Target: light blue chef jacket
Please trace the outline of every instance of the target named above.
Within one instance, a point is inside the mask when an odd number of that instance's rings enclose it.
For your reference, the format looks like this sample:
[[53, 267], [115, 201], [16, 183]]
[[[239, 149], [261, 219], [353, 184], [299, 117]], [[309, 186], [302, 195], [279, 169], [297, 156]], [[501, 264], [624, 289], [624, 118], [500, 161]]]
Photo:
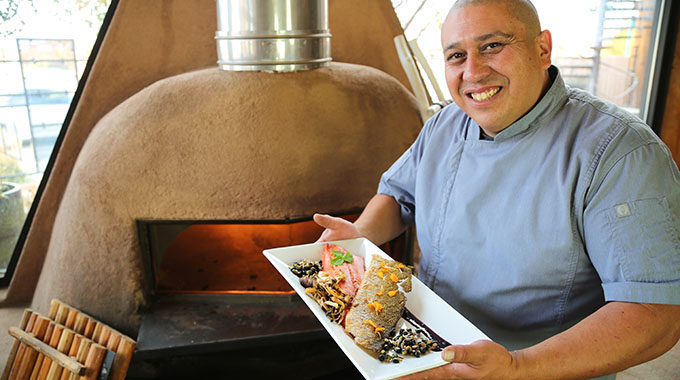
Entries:
[[680, 174], [666, 146], [641, 120], [613, 105], [565, 85], [556, 67], [550, 67], [552, 87], [531, 111], [491, 139], [484, 139], [479, 126], [455, 105], [450, 105], [428, 120], [416, 141], [382, 176], [378, 192], [394, 197], [400, 205], [403, 222], [416, 224], [418, 241], [422, 253], [418, 277], [494, 340], [512, 350], [532, 345], [568, 328], [610, 301], [680, 304]]

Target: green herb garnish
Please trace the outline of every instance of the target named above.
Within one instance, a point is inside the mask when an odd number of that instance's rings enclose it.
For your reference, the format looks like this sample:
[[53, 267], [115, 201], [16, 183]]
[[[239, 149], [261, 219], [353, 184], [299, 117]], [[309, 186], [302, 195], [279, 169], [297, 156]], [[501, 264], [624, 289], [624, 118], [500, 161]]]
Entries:
[[330, 261], [330, 263], [334, 266], [342, 265], [344, 262], [351, 263], [353, 262], [353, 256], [348, 252], [344, 252], [336, 250], [331, 250], [330, 252], [335, 256]]

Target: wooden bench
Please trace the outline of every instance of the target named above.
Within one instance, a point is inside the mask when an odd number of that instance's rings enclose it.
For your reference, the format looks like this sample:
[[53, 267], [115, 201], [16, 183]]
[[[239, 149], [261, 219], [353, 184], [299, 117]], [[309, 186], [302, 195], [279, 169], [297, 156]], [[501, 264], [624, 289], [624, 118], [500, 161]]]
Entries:
[[16, 338], [0, 380], [31, 379], [67, 380], [74, 379], [82, 379], [121, 380], [125, 378], [136, 344], [134, 340], [72, 307], [56, 299], [51, 302], [47, 317], [29, 309], [26, 309], [18, 327], [9, 327], [9, 334]]

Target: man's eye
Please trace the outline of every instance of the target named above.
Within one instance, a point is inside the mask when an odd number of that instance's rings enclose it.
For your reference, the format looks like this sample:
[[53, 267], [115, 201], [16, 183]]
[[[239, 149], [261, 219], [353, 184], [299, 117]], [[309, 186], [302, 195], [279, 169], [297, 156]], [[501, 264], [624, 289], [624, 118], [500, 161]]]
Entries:
[[503, 46], [503, 44], [498, 42], [492, 42], [485, 46], [484, 50], [492, 50], [497, 49]]
[[452, 60], [457, 60], [461, 59], [465, 56], [464, 53], [458, 52], [457, 52], [450, 54], [447, 58], [447, 60], [451, 61]]

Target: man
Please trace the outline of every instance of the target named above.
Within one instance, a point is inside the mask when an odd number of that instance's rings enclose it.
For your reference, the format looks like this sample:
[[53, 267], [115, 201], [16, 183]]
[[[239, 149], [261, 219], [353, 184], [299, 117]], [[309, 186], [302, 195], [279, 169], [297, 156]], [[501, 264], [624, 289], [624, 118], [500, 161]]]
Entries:
[[551, 33], [541, 29], [534, 6], [527, 0], [460, 0], [453, 6], [442, 28], [442, 44], [446, 62], [446, 80], [455, 104], [445, 108], [427, 122], [415, 143], [382, 176], [378, 191], [355, 224], [325, 215], [315, 215], [315, 221], [326, 229], [319, 240], [332, 240], [364, 236], [377, 244], [391, 240], [415, 222], [422, 254], [418, 277], [494, 340], [448, 347], [441, 356], [451, 363], [411, 377], [433, 379], [586, 379], [606, 376], [657, 357], [674, 346], [680, 337], [680, 174], [663, 144], [642, 121], [584, 92], [566, 87], [556, 67], [551, 66]]

